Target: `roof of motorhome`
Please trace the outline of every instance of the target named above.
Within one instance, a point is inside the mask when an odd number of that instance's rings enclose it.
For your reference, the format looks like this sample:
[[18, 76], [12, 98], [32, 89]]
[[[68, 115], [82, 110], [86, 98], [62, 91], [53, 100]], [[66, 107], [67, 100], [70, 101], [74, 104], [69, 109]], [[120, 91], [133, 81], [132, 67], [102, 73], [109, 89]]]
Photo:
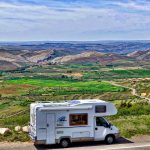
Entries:
[[48, 103], [37, 103], [37, 105], [35, 106], [39, 107], [40, 110], [64, 110], [68, 109], [66, 110], [71, 109], [92, 109], [93, 105], [92, 107], [92, 104], [104, 103], [102, 104], [107, 103], [107, 102], [101, 100], [93, 99], [88, 99], [84, 100], [74, 100], [65, 102], [57, 103], [50, 102]]
[[74, 100], [67, 102], [71, 105], [75, 105], [82, 104], [86, 104], [89, 103], [87, 104], [100, 103], [106, 103], [106, 102], [101, 100], [95, 99], [88, 99], [84, 100]]
[[37, 107], [37, 105], [43, 107], [70, 107], [83, 105], [82, 106], [85, 104], [86, 105], [90, 105], [91, 107], [91, 104], [102, 103], [108, 103], [106, 102], [101, 100], [95, 99], [88, 99], [84, 100], [74, 100], [62, 102], [57, 102], [59, 103], [53, 102], [39, 102], [35, 103], [36, 105]]
[[117, 111], [115, 107], [114, 105], [113, 107], [113, 104], [108, 102], [96, 99], [87, 99], [85, 100], [78, 100], [66, 101], [57, 103], [51, 102], [40, 102], [32, 103], [30, 107], [31, 107], [31, 110], [48, 111], [53, 110], [51, 111], [56, 111], [56, 110], [60, 111], [65, 110], [88, 110], [93, 108], [95, 104], [98, 105], [102, 105], [100, 104], [104, 105], [106, 104], [111, 105], [111, 109], [108, 109], [110, 110], [106, 113], [104, 113], [102, 114], [106, 116], [111, 115], [113, 115], [117, 113]]

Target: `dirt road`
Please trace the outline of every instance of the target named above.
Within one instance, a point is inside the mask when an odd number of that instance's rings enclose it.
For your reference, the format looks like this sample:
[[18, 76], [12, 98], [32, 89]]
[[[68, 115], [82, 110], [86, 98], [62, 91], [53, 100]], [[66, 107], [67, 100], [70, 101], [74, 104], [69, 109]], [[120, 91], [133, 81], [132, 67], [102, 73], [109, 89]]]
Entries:
[[131, 87], [121, 85], [116, 83], [112, 81], [105, 81], [115, 86], [117, 86], [129, 89], [130, 91], [131, 89], [131, 94], [140, 98], [145, 99], [149, 102], [150, 102], [150, 98], [145, 97], [138, 94], [136, 90], [137, 89], [135, 89]]

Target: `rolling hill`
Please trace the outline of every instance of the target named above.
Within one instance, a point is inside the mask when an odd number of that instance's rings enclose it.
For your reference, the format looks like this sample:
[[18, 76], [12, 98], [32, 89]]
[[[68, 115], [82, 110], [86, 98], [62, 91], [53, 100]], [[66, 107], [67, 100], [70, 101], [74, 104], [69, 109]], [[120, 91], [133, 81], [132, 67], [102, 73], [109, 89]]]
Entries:
[[137, 59], [138, 60], [146, 60], [144, 61], [149, 60], [150, 60], [150, 48], [149, 50], [143, 51], [135, 51], [131, 53], [130, 53], [126, 56]]
[[84, 52], [80, 54], [72, 55], [70, 55], [59, 57], [54, 58], [51, 62], [52, 63], [57, 64], [72, 63], [78, 63], [93, 62], [98, 62], [102, 64], [106, 64], [113, 63], [121, 61], [130, 61], [131, 59], [129, 57], [117, 54], [114, 54], [102, 53], [94, 51], [89, 51], [91, 52]]
[[53, 51], [51, 50], [44, 50], [36, 51], [22, 50], [18, 50], [14, 51], [12, 50], [0, 49], [0, 70], [12, 70], [22, 67], [31, 65], [46, 61], [50, 59], [52, 54], [53, 54]]
[[69, 49], [68, 51], [64, 50], [46, 49], [48, 50], [13, 50], [1, 48], [0, 51], [0, 70], [15, 70], [15, 69], [27, 66], [36, 65], [41, 64], [39, 65], [46, 64], [60, 64], [75, 63], [79, 64], [80, 63], [86, 63], [86, 62], [90, 63], [94, 62], [104, 64], [102, 65], [115, 64], [127, 64], [125, 65], [131, 64], [135, 64], [139, 61], [146, 62], [150, 60], [150, 50], [140, 51], [135, 51], [126, 55], [125, 54], [107, 53], [95, 51], [91, 51], [87, 50], [78, 52], [78, 51], [73, 52]]

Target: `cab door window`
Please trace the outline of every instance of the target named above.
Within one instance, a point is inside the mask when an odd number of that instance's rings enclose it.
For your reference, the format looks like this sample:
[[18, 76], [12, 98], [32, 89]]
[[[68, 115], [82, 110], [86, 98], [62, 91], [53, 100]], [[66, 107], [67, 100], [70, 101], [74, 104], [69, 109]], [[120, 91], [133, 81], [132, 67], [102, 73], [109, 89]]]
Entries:
[[96, 126], [101, 126], [108, 127], [108, 124], [104, 118], [100, 117], [96, 117]]

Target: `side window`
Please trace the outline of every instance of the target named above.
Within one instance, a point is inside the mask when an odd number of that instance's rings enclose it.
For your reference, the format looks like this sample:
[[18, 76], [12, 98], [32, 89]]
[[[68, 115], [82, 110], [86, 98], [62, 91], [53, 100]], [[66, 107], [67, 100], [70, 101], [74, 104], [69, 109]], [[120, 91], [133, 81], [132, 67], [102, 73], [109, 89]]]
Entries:
[[95, 113], [105, 113], [106, 111], [106, 105], [99, 105], [95, 106]]
[[108, 125], [108, 124], [104, 118], [100, 117], [96, 117], [96, 126], [102, 126], [107, 127]]
[[88, 125], [88, 114], [70, 114], [70, 126], [74, 126], [83, 125]]

